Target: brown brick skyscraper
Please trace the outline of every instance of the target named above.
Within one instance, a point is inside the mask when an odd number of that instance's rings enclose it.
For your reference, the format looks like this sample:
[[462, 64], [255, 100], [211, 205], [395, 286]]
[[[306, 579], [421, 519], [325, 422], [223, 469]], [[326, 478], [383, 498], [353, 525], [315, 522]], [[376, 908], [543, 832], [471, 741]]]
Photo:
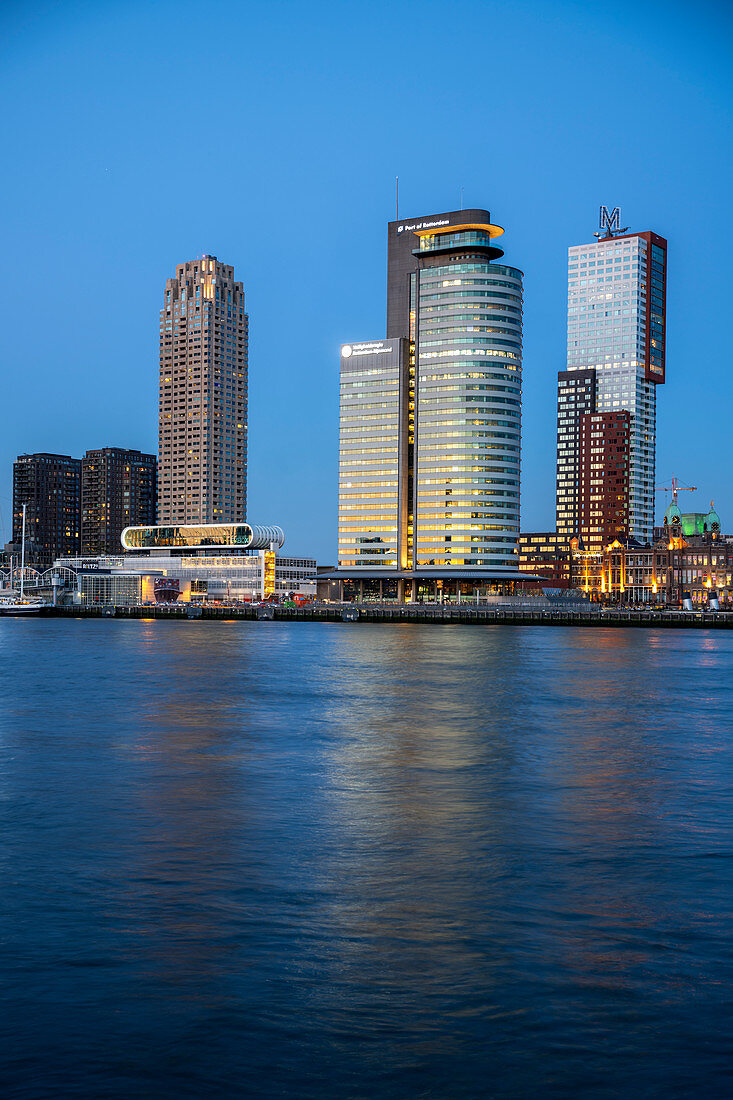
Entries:
[[243, 284], [234, 280], [233, 268], [220, 263], [214, 256], [206, 256], [178, 266], [175, 277], [166, 281], [164, 306], [160, 313], [159, 454], [158, 522], [162, 524], [236, 522], [246, 519], [248, 335]]
[[602, 413], [585, 413], [581, 416], [578, 455], [579, 485], [579, 534], [587, 551], [601, 551], [616, 539], [626, 539], [629, 534], [629, 487], [631, 416], [627, 409]]

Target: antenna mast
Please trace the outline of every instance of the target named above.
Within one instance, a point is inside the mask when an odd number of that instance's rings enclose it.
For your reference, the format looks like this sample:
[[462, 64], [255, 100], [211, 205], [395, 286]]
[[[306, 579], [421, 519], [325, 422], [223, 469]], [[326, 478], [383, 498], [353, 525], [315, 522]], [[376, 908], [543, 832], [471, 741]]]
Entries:
[[399, 220], [399, 178], [400, 177], [396, 176], [395, 195], [395, 214], [396, 220]]

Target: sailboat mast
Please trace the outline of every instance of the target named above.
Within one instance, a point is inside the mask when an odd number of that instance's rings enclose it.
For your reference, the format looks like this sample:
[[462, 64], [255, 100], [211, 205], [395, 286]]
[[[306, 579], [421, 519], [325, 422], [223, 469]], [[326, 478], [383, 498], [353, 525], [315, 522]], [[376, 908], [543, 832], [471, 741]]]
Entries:
[[26, 520], [26, 504], [24, 503], [22, 507], [22, 529], [21, 552], [21, 570], [20, 593], [20, 599], [23, 600], [24, 594], [24, 578], [25, 556], [25, 542]]

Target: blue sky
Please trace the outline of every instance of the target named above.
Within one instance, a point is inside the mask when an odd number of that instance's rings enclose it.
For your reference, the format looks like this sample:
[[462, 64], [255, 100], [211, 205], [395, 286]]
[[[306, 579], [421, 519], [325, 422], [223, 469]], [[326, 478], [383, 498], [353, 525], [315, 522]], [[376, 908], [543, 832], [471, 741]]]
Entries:
[[733, 532], [733, 488], [729, 443], [733, 387], [730, 346], [731, 38], [733, 8], [729, 4], [515, 2], [226, 3], [36, 2], [0, 8], [3, 251], [2, 398], [0, 405], [0, 539], [10, 536], [12, 461], [18, 452], [44, 450], [75, 454], [104, 445], [157, 449], [157, 326], [163, 286], [176, 264], [208, 251], [233, 266], [245, 286], [251, 329], [249, 519], [285, 527], [288, 551], [335, 561], [339, 343], [385, 335], [386, 222], [394, 212], [394, 176], [400, 176], [400, 213], [404, 218], [458, 207], [461, 186], [466, 206], [487, 207], [505, 230], [506, 261], [526, 272], [522, 524], [524, 530], [550, 529], [554, 525], [555, 373], [565, 365], [566, 247], [592, 239], [599, 204], [622, 206], [622, 225], [659, 232], [669, 240], [667, 383], [658, 394], [657, 483], [675, 475], [701, 489], [684, 502], [702, 509], [713, 496], [725, 529]]

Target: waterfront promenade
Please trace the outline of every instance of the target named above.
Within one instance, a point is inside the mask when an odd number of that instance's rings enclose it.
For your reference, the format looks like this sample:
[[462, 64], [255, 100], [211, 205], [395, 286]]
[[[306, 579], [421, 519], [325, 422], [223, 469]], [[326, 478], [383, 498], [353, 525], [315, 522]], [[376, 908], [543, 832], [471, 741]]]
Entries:
[[105, 606], [45, 608], [43, 614], [64, 617], [114, 617], [142, 619], [207, 620], [253, 620], [388, 623], [404, 622], [434, 624], [578, 626], [733, 629], [733, 612], [612, 609], [605, 608], [571, 609], [464, 605], [408, 604], [322, 604], [299, 608], [274, 605], [259, 605], [243, 607], [175, 605], [116, 607]]

